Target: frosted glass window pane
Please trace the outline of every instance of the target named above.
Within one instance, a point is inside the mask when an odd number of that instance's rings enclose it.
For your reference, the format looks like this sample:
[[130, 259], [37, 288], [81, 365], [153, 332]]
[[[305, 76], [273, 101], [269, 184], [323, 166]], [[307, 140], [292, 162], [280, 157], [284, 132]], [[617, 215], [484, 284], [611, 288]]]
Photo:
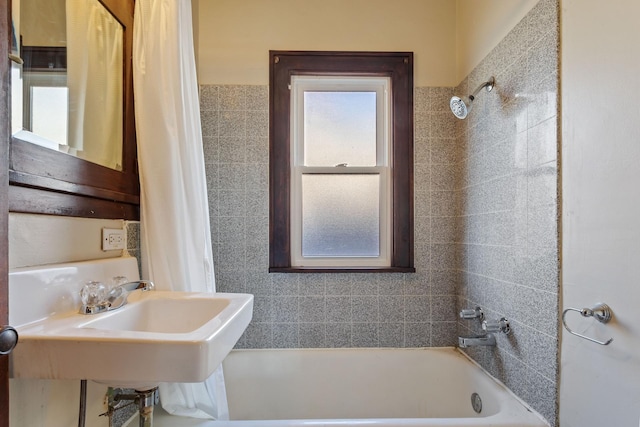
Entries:
[[304, 91], [304, 165], [309, 166], [334, 166], [345, 162], [350, 166], [376, 166], [376, 92], [322, 92]]
[[67, 145], [67, 124], [68, 102], [68, 87], [31, 87], [31, 131], [36, 134], [62, 145]]
[[379, 191], [380, 179], [379, 175], [367, 175], [346, 174], [342, 175], [302, 175], [302, 255], [306, 257], [376, 257], [380, 255], [379, 238]]

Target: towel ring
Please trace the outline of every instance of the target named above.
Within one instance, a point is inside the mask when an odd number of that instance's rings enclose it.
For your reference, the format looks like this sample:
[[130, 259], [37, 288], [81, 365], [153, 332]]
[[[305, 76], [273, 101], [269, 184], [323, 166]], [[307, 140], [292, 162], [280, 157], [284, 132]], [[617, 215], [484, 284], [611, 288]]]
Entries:
[[609, 306], [603, 303], [597, 303], [594, 307], [590, 308], [576, 309], [578, 308], [568, 308], [563, 311], [562, 320], [564, 326], [569, 333], [601, 345], [608, 345], [613, 341], [613, 337], [606, 341], [600, 341], [575, 332], [570, 329], [566, 322], [566, 314], [570, 311], [575, 311], [579, 313], [584, 317], [593, 317], [601, 323], [605, 324], [609, 322], [612, 316], [612, 312]]

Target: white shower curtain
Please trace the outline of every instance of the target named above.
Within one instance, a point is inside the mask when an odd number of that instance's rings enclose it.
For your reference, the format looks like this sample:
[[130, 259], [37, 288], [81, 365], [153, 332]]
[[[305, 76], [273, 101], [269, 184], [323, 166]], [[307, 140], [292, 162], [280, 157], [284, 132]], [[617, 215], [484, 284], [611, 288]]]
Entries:
[[122, 169], [122, 140], [123, 118], [122, 112], [123, 96], [122, 75], [113, 73], [122, 69], [123, 55], [123, 28], [99, 1], [66, 0], [67, 62], [67, 84], [69, 92], [68, 140], [69, 152], [81, 158], [116, 169]]
[[[191, 2], [184, 0], [137, 0], [135, 6], [133, 59], [136, 124], [141, 187], [141, 211], [143, 258], [143, 275], [154, 281], [158, 290], [201, 291], [215, 292], [215, 286], [205, 173], [192, 33]], [[222, 369], [220, 367], [206, 382], [198, 384], [161, 384], [160, 389], [161, 406], [171, 414], [202, 418], [229, 419]]]

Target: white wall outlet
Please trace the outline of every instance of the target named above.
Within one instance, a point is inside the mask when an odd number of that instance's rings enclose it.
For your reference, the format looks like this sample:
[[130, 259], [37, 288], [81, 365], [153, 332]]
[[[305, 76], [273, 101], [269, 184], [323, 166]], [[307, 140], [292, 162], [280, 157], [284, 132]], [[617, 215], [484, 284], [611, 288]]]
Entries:
[[102, 228], [102, 251], [117, 250], [121, 250], [125, 249], [126, 245], [125, 231], [122, 229], [114, 229]]

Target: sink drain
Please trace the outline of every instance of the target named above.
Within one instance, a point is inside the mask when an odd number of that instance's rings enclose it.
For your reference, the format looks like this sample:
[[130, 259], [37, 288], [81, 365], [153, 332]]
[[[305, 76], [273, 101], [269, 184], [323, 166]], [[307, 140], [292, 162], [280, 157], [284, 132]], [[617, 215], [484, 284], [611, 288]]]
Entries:
[[473, 393], [471, 396], [471, 403], [474, 411], [479, 414], [482, 410], [482, 401], [480, 397], [477, 393]]

